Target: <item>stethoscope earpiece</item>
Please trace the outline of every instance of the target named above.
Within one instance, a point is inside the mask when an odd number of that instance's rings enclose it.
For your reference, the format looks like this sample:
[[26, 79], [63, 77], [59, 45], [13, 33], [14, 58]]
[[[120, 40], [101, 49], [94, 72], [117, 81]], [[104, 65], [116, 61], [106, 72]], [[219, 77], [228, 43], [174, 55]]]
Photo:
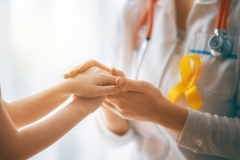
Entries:
[[231, 53], [233, 46], [232, 42], [227, 38], [225, 37], [226, 33], [226, 32], [227, 31], [223, 30], [216, 29], [215, 31], [215, 35], [211, 38], [210, 39], [208, 43], [210, 50], [211, 48], [211, 53], [213, 57], [220, 59], [224, 59], [225, 58]]

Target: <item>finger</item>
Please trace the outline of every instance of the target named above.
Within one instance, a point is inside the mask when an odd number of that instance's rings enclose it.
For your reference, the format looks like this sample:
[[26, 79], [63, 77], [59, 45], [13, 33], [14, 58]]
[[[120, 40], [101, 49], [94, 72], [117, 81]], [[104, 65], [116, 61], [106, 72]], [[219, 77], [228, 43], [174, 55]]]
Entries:
[[101, 105], [104, 107], [107, 109], [108, 109], [119, 116], [122, 117], [121, 115], [116, 108], [115, 105], [112, 104], [108, 102], [104, 101], [105, 102]]
[[120, 92], [120, 90], [117, 86], [113, 85], [108, 85], [110, 86], [98, 86], [95, 93], [94, 93], [96, 98], [96, 96], [104, 96], [112, 94], [116, 94], [116, 93]]
[[64, 74], [63, 78], [66, 79], [71, 77], [69, 76], [67, 72], [66, 74]]
[[103, 74], [102, 73], [103, 78], [102, 76], [102, 84], [100, 84], [100, 86], [105, 85], [116, 85], [116, 81], [117, 77], [111, 75]]
[[116, 81], [116, 85], [122, 89], [130, 91], [134, 91], [137, 92], [142, 93], [144, 88], [146, 88], [143, 86], [146, 86], [145, 81], [141, 81], [133, 80], [122, 77], [118, 77]]
[[90, 68], [95, 66], [99, 68], [108, 72], [110, 72], [110, 68], [109, 68], [97, 61], [93, 60], [89, 60], [83, 63], [83, 64], [78, 67], [78, 71], [81, 72], [83, 72]]
[[77, 75], [79, 73], [77, 68], [72, 70], [68, 73], [69, 77], [73, 77]]
[[105, 101], [112, 102], [124, 99], [125, 97], [126, 92], [118, 92], [120, 93], [108, 95], [105, 100]]
[[108, 109], [110, 108], [115, 109], [115, 106], [113, 104], [106, 101], [105, 101], [101, 104]]
[[111, 73], [101, 69], [101, 72], [107, 75], [109, 75], [113, 76]]
[[104, 110], [108, 110], [107, 111], [109, 110], [105, 105], [104, 103], [105, 101], [101, 104], [101, 108]]
[[[70, 72], [64, 74], [64, 77], [63, 75], [64, 79], [66, 79], [72, 77], [73, 77], [78, 73], [77, 68], [78, 70], [79, 65], [75, 66], [73, 69], [72, 68]], [[77, 73], [74, 72], [76, 69]]]
[[[78, 69], [79, 65], [76, 66], [69, 71], [69, 72], [64, 75], [65, 80], [67, 78], [76, 76], [78, 72]], [[66, 78], [65, 79], [65, 77], [66, 77]]]
[[114, 68], [111, 68], [111, 74], [115, 76], [121, 77], [125, 77], [125, 74], [121, 71]]

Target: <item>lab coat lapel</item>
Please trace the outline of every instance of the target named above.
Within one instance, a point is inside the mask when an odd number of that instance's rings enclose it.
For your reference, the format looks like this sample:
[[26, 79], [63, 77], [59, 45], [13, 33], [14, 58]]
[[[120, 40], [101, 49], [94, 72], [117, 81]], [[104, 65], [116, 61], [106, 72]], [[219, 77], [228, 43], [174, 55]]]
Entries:
[[[196, 0], [194, 4], [189, 17], [188, 16], [187, 25], [187, 35], [190, 36], [194, 35], [197, 33], [213, 33], [215, 27], [215, 23], [218, 11], [219, 5], [217, 0], [208, 0], [210, 1], [202, 0]], [[192, 39], [188, 37], [187, 39], [190, 40]]]
[[[149, 75], [144, 77], [145, 79], [153, 84], [157, 87], [160, 87], [163, 74], [164, 74], [165, 68], [175, 49], [177, 45], [177, 33], [176, 22], [175, 5], [175, 1], [173, 0], [160, 0], [157, 4], [158, 8], [156, 8], [155, 13], [153, 31], [152, 38], [147, 52], [148, 57], [147, 56], [144, 60], [143, 65], [147, 65], [146, 61], [147, 61], [151, 62], [153, 67], [152, 69], [154, 73], [150, 74]], [[147, 73], [143, 72], [139, 74], [143, 76]], [[154, 57], [154, 59], [149, 60], [147, 59], [149, 58], [150, 59], [150, 57]], [[166, 22], [163, 25], [162, 22]]]
[[170, 18], [174, 20], [175, 23], [176, 21], [176, 13], [175, 4], [175, 0], [159, 0], [157, 4], [158, 5], [162, 8], [160, 9], [162, 9], [169, 14]]

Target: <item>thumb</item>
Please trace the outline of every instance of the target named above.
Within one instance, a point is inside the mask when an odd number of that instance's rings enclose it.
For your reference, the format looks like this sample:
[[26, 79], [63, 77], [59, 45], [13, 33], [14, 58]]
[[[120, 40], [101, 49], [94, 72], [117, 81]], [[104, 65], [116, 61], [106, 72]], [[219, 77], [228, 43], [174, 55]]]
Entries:
[[133, 91], [142, 93], [143, 92], [142, 89], [142, 83], [144, 82], [135, 80], [128, 79], [124, 77], [118, 77], [116, 80], [116, 85], [122, 89], [128, 90], [129, 91]]
[[126, 77], [124, 73], [121, 71], [114, 68], [111, 68], [110, 73], [115, 76], [122, 77]]
[[70, 78], [70, 77], [67, 72], [66, 74], [64, 74], [63, 78], [66, 79]]

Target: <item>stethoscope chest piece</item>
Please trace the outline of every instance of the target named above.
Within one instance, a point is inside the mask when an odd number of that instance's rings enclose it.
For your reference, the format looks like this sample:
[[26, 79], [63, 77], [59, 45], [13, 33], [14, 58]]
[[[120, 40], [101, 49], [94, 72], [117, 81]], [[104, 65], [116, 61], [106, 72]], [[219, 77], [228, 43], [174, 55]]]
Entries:
[[216, 29], [215, 31], [215, 35], [209, 40], [208, 44], [210, 49], [211, 49], [211, 53], [213, 57], [220, 59], [224, 59], [225, 58], [231, 53], [233, 46], [232, 42], [227, 38], [225, 37], [226, 33], [226, 31], [224, 30], [220, 30]]

